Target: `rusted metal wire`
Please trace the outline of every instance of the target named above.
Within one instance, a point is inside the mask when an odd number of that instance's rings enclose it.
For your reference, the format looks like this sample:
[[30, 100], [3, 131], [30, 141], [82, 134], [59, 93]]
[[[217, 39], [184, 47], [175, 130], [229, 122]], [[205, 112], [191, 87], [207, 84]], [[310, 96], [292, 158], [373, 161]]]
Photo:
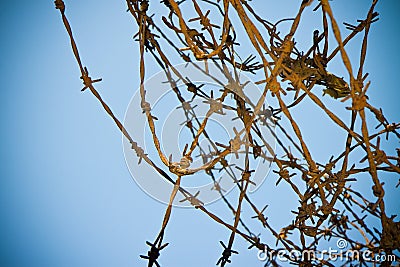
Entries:
[[[321, 0], [313, 6], [312, 1], [302, 1], [295, 18], [286, 18], [274, 24], [263, 18], [253, 9], [250, 1], [240, 0], [226, 0], [214, 2], [207, 0], [176, 1], [172, 0], [162, 0], [166, 13], [157, 22], [150, 13], [150, 0], [126, 0], [127, 8], [138, 28], [137, 38], [140, 52], [140, 84], [141, 108], [146, 116], [154, 146], [163, 166], [158, 166], [135, 141], [102, 98], [93, 85], [102, 79], [92, 80], [82, 62], [65, 11], [65, 3], [61, 0], [55, 0], [55, 6], [60, 12], [80, 71], [84, 86], [82, 90], [89, 89], [128, 140], [138, 157], [154, 168], [161, 176], [174, 185], [160, 231], [153, 243], [147, 242], [150, 248], [146, 256], [140, 256], [148, 261], [148, 266], [161, 265], [157, 260], [161, 251], [168, 243], [163, 243], [164, 234], [171, 215], [174, 200], [178, 192], [184, 195], [184, 199], [215, 222], [229, 229], [231, 234], [226, 245], [220, 241], [224, 251], [217, 263], [223, 266], [235, 259], [230, 257], [238, 252], [233, 249], [235, 237], [240, 236], [250, 243], [249, 249], [270, 250], [275, 257], [280, 249], [303, 251], [309, 249], [321, 251], [319, 240], [334, 237], [344, 239], [352, 249], [360, 252], [368, 250], [375, 254], [393, 255], [400, 247], [400, 223], [395, 221], [395, 217], [387, 214], [384, 197], [386, 192], [381, 176], [383, 172], [400, 174], [400, 149], [393, 156], [380, 147], [381, 136], [398, 140], [400, 123], [389, 123], [381, 109], [373, 106], [367, 94], [370, 83], [365, 81], [368, 75], [364, 70], [368, 39], [372, 23], [378, 20], [378, 14], [375, 9], [378, 0], [373, 0], [365, 18], [357, 21], [357, 25], [344, 23], [350, 34], [344, 38], [328, 0]], [[157, 125], [156, 118], [146, 97], [146, 90], [155, 90], [145, 87], [146, 70], [145, 53], [150, 53], [156, 62], [165, 73], [186, 117], [186, 126], [191, 132], [193, 139], [186, 147], [180, 162], [175, 162], [163, 152], [156, 129]], [[269, 222], [265, 203], [255, 203], [248, 193], [249, 185], [253, 183], [249, 160], [250, 156], [272, 162], [277, 187], [283, 180], [298, 198], [299, 205], [292, 222], [276, 230]], [[346, 134], [346, 138], [339, 145], [344, 147], [343, 151], [326, 162], [314, 156], [300, 124], [294, 116], [306, 99], [311, 100], [332, 123]], [[172, 65], [171, 57], [166, 51], [176, 52], [176, 58], [186, 62], [202, 61], [207, 65], [209, 61], [217, 64], [229, 82], [228, 86], [221, 84], [220, 96], [217, 92], [208, 92], [185, 77]], [[233, 223], [228, 223], [207, 209], [198, 194], [192, 194], [181, 187], [181, 177], [201, 173], [210, 177], [234, 218]], [[241, 130], [234, 129], [236, 135], [226, 144], [220, 144], [208, 136], [206, 128], [209, 118], [214, 114], [224, 115], [228, 109], [235, 111], [244, 126]], [[293, 39], [305, 10], [311, 8], [321, 13], [323, 32], [313, 31], [314, 42], [307, 50], [300, 51]], [[265, 86], [256, 104], [248, 102], [237, 77], [237, 72], [257, 73], [264, 77], [258, 84]], [[213, 173], [224, 169], [235, 181], [239, 192], [236, 205], [223, 196], [223, 191]], [[264, 230], [276, 239], [276, 244], [263, 243], [246, 223], [247, 219], [241, 211], [244, 204], [250, 207]], [[259, 123], [266, 125], [271, 121], [277, 126], [277, 147], [286, 153], [277, 155], [265, 140], [259, 128]], [[345, 46], [356, 36], [363, 33], [358, 70], [355, 74]], [[351, 119], [349, 124], [325, 104], [325, 97], [336, 99], [338, 104], [345, 101], [351, 103], [347, 109]], [[350, 183], [356, 180], [369, 178], [372, 182], [372, 199], [351, 188]], [[329, 258], [290, 259], [291, 263], [301, 266], [333, 266]], [[347, 79], [328, 72], [329, 62], [340, 56], [348, 75]], [[226, 159], [228, 155], [245, 154], [245, 163], [239, 176], [234, 173], [230, 164]], [[209, 107], [206, 117], [200, 120], [190, 103], [194, 99], [202, 99]], [[185, 99], [172, 76], [178, 77], [186, 86], [187, 91], [193, 94], [191, 101]], [[247, 55], [239, 55], [234, 48], [246, 39], [252, 46]], [[203, 159], [203, 166], [190, 168], [193, 151], [198, 151]], [[231, 18], [234, 14], [239, 18], [245, 34], [238, 37]], [[209, 153], [200, 147], [198, 139], [204, 135], [212, 145]], [[277, 32], [277, 25], [283, 21], [291, 24], [287, 35]], [[366, 117], [368, 113], [374, 117], [378, 125], [373, 134]], [[278, 105], [269, 109], [265, 108], [265, 102], [268, 92]], [[346, 259], [345, 264], [367, 265], [363, 259]], [[372, 217], [380, 222], [380, 229], [369, 226], [367, 222]], [[186, 8], [192, 8], [198, 17], [184, 18]], [[233, 107], [225, 102], [231, 95], [237, 104]], [[319, 98], [316, 92], [322, 86], [326, 96]], [[336, 44], [328, 42], [329, 32], [333, 32]], [[276, 259], [270, 258], [266, 265], [276, 266]], [[360, 233], [364, 240], [354, 239], [354, 232]], [[289, 102], [285, 95], [293, 94], [294, 102]], [[356, 128], [356, 120], [361, 121], [361, 129]], [[234, 69], [233, 73], [226, 70], [228, 65]], [[213, 21], [217, 17], [222, 20], [222, 24]], [[391, 262], [384, 262], [382, 266], [390, 266]], [[288, 143], [296, 150], [292, 153]]]

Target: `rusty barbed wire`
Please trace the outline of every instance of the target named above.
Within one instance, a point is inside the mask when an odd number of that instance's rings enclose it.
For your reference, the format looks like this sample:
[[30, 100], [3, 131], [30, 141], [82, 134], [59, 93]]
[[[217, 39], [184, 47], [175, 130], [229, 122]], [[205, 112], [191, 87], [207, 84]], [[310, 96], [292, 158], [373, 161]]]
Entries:
[[[92, 80], [82, 62], [65, 11], [63, 0], [56, 0], [55, 5], [61, 14], [84, 85], [97, 99], [128, 141], [139, 159], [139, 165], [142, 159], [173, 186], [160, 231], [153, 243], [145, 242], [151, 248], [142, 258], [148, 260], [148, 266], [160, 266], [158, 260], [161, 250], [167, 246], [163, 239], [177, 193], [181, 193], [184, 198], [179, 202], [187, 202], [214, 221], [231, 230], [228, 242], [219, 241], [223, 249], [221, 257], [215, 262], [222, 267], [234, 260], [233, 254], [241, 253], [234, 248], [234, 241], [237, 235], [249, 242], [249, 248], [272, 252], [265, 266], [279, 266], [276, 259], [280, 250], [291, 251], [322, 250], [320, 243], [322, 239], [340, 238], [346, 241], [351, 249], [361, 252], [367, 250], [374, 254], [395, 255], [395, 259], [383, 262], [381, 266], [389, 266], [394, 261], [399, 261], [400, 235], [400, 222], [394, 220], [396, 216], [387, 214], [384, 185], [381, 172], [400, 174], [400, 149], [385, 152], [380, 144], [382, 138], [400, 139], [400, 123], [389, 123], [381, 108], [372, 106], [367, 91], [371, 84], [364, 69], [370, 26], [379, 19], [375, 8], [378, 1], [372, 0], [367, 16], [354, 24], [343, 22], [350, 33], [344, 38], [328, 0], [312, 1], [302, 0], [295, 18], [286, 18], [274, 23], [263, 18], [253, 9], [250, 1], [234, 0], [211, 1], [207, 0], [162, 0], [167, 16], [151, 14], [150, 0], [126, 0], [127, 10], [137, 25], [138, 31], [134, 37], [139, 44], [140, 56], [140, 86], [141, 108], [146, 117], [154, 146], [162, 165], [157, 165], [133, 139], [93, 86], [102, 79]], [[164, 73], [186, 119], [183, 124], [190, 132], [193, 139], [185, 147], [181, 158], [175, 161], [163, 151], [157, 131], [157, 117], [146, 97], [147, 90], [157, 90], [153, 88], [145, 88], [146, 68], [145, 53], [150, 54]], [[276, 229], [269, 222], [268, 203], [255, 203], [248, 194], [250, 185], [254, 185], [249, 160], [251, 156], [273, 164], [273, 176], [276, 180], [275, 187], [287, 183], [300, 202], [291, 222]], [[314, 156], [299, 122], [293, 115], [307, 98], [337, 127], [346, 133], [343, 151], [326, 162]], [[212, 190], [218, 191], [234, 218], [229, 224], [206, 208], [199, 192], [192, 194], [181, 186], [181, 177], [201, 173], [213, 182]], [[213, 115], [222, 116], [232, 110], [243, 127], [239, 129], [233, 127], [234, 135], [226, 145], [213, 140], [205, 128]], [[293, 39], [305, 10], [310, 9], [321, 14], [323, 32], [312, 30], [313, 44], [302, 52]], [[197, 85], [170, 63], [178, 59], [185, 63], [202, 62], [205, 67], [202, 71], [219, 85], [220, 91], [208, 91], [205, 84]], [[240, 83], [239, 72], [263, 75], [257, 84], [264, 87], [257, 101], [253, 103], [245, 93], [246, 83]], [[250, 218], [258, 220], [262, 228], [277, 241], [274, 245], [264, 242], [247, 223], [248, 219], [241, 212], [245, 204], [254, 212]], [[225, 191], [214, 174], [223, 170], [234, 182], [238, 192], [236, 205], [223, 195]], [[358, 69], [354, 71], [346, 46], [355, 36], [363, 34]], [[298, 259], [288, 258], [291, 264], [302, 266], [333, 266], [330, 258], [311, 257]], [[351, 120], [348, 124], [326, 104], [325, 96], [339, 103], [347, 102]], [[352, 188], [351, 183], [368, 177], [372, 182], [372, 199]], [[346, 79], [328, 71], [330, 62], [337, 57], [341, 58], [348, 75]], [[265, 139], [260, 126], [270, 130], [283, 154], [279, 155]], [[194, 100], [199, 100], [209, 107], [205, 117], [200, 120], [195, 109]], [[216, 79], [207, 69], [210, 62], [216, 64], [228, 83]], [[227, 160], [228, 155], [244, 155], [243, 166], [237, 166]], [[237, 48], [246, 39], [252, 46], [245, 55], [239, 55]], [[344, 264], [367, 266], [363, 259], [347, 258]], [[278, 23], [291, 23], [288, 32], [284, 35], [277, 31]], [[202, 159], [202, 166], [191, 167], [195, 150]], [[208, 152], [199, 145], [199, 137], [205, 137], [210, 143]], [[268, 92], [277, 101], [275, 106], [265, 107]], [[238, 36], [234, 23], [241, 23], [245, 34]], [[185, 10], [191, 8], [197, 16], [185, 19]], [[379, 230], [367, 223], [371, 218], [380, 222]], [[376, 128], [372, 129], [366, 113], [375, 118]], [[363, 240], [354, 239], [355, 231], [362, 236]], [[323, 98], [314, 93], [322, 87]], [[277, 133], [271, 130], [270, 124], [276, 125]], [[336, 45], [328, 37], [332, 32]], [[355, 128], [357, 119], [361, 124], [360, 129]], [[240, 21], [231, 21], [234, 14]], [[178, 81], [186, 86], [179, 88]]]

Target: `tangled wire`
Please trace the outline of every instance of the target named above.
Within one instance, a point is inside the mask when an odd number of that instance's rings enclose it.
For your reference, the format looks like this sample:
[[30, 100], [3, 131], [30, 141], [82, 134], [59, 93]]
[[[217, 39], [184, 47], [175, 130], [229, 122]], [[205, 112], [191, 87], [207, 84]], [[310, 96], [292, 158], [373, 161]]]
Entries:
[[[270, 256], [266, 265], [279, 266], [276, 257], [281, 250], [290, 251], [322, 251], [321, 240], [334, 237], [346, 241], [349, 250], [360, 252], [368, 251], [375, 255], [395, 255], [391, 260], [384, 261], [381, 266], [390, 266], [393, 261], [399, 261], [400, 235], [400, 222], [395, 222], [395, 216], [386, 213], [384, 183], [381, 177], [383, 173], [400, 174], [400, 149], [386, 151], [380, 146], [381, 138], [398, 140], [400, 123], [389, 123], [381, 109], [371, 105], [367, 92], [370, 85], [364, 69], [370, 26], [379, 19], [375, 9], [378, 0], [373, 0], [366, 16], [354, 25], [345, 23], [349, 33], [344, 39], [327, 0], [313, 1], [303, 0], [295, 17], [273, 23], [260, 16], [246, 0], [219, 0], [215, 2], [207, 0], [162, 0], [164, 16], [151, 14], [150, 0], [126, 0], [128, 11], [139, 29], [135, 37], [140, 49], [140, 108], [146, 117], [152, 140], [161, 164], [157, 163], [131, 136], [93, 86], [102, 79], [92, 80], [86, 67], [82, 64], [70, 25], [65, 15], [65, 6], [63, 0], [55, 0], [55, 6], [61, 13], [63, 22], [71, 40], [71, 45], [82, 75], [84, 86], [96, 97], [127, 139], [139, 159], [153, 168], [156, 173], [173, 185], [161, 228], [153, 243], [146, 241], [151, 250], [142, 258], [148, 260], [148, 266], [159, 265], [158, 260], [161, 251], [169, 243], [163, 243], [164, 234], [171, 215], [175, 198], [178, 192], [184, 196], [183, 202], [187, 202], [217, 223], [229, 229], [231, 233], [226, 243], [220, 241], [223, 253], [216, 264], [223, 266], [231, 262], [232, 254], [239, 254], [233, 247], [235, 238], [239, 236], [249, 242], [249, 247], [268, 252]], [[178, 162], [163, 151], [157, 131], [157, 118], [145, 93], [158, 89], [145, 87], [145, 53], [150, 54], [165, 76], [167, 83], [179, 102], [185, 118], [184, 125], [193, 138], [185, 147]], [[298, 200], [298, 210], [293, 212], [293, 222], [276, 229], [269, 223], [266, 203], [259, 205], [252, 200], [248, 192], [255, 183], [254, 177], [257, 170], [252, 168], [252, 159], [270, 163], [277, 186], [282, 182], [287, 183]], [[298, 121], [293, 116], [306, 101], [313, 103], [332, 123], [346, 134], [346, 138], [337, 145], [345, 148], [326, 162], [314, 156]], [[227, 222], [206, 208], [200, 192], [194, 193], [181, 186], [181, 178], [197, 173], [213, 181], [213, 189], [220, 194], [234, 216], [233, 222]], [[294, 38], [304, 11], [312, 7], [321, 14], [323, 31], [314, 30], [311, 34], [313, 41], [308, 49], [301, 50]], [[213, 77], [214, 73], [209, 71], [209, 64], [214, 64], [225, 80], [216, 81], [219, 91], [212, 90], [203, 84], [195, 84], [171, 63], [179, 61], [197, 66], [206, 76]], [[223, 116], [232, 112], [240, 126], [232, 127], [232, 137], [224, 144], [215, 140], [206, 131], [211, 116]], [[241, 213], [243, 205], [248, 205], [253, 211], [262, 228], [276, 239], [276, 244], [267, 244], [246, 225], [247, 218]], [[345, 47], [355, 36], [363, 34], [358, 69], [355, 74]], [[236, 204], [224, 197], [225, 191], [216, 177], [221, 170], [226, 172], [238, 191]], [[291, 263], [301, 266], [334, 266], [330, 257], [309, 257], [295, 258], [286, 256]], [[262, 77], [256, 84], [263, 87], [257, 99], [250, 99], [246, 83], [240, 79], [241, 72]], [[361, 177], [372, 181], [371, 198], [350, 186]], [[339, 56], [343, 62], [348, 79], [328, 71], [330, 62]], [[350, 119], [349, 124], [327, 105], [328, 100], [338, 106], [343, 102], [349, 103], [346, 111]], [[205, 116], [199, 117], [193, 104], [196, 99], [208, 106]], [[368, 265], [367, 261], [361, 257], [346, 257], [344, 264]], [[262, 128], [273, 134], [277, 149], [265, 138]], [[285, 36], [277, 30], [282, 22], [291, 24]], [[200, 166], [191, 167], [195, 151], [203, 161]], [[240, 54], [237, 47], [248, 41], [252, 46]], [[210, 147], [208, 152], [199, 143], [201, 137], [206, 138]], [[183, 17], [189, 9], [197, 14], [193, 19]], [[267, 96], [274, 100], [275, 106], [266, 106]], [[244, 33], [238, 34], [235, 23], [244, 28]], [[369, 226], [371, 220], [378, 221], [379, 228]], [[358, 231], [364, 240], [353, 238]], [[366, 118], [369, 113], [373, 115], [375, 122]], [[376, 129], [371, 130], [370, 123], [377, 123]], [[322, 87], [323, 97], [317, 94]], [[241, 164], [232, 161], [241, 158]]]

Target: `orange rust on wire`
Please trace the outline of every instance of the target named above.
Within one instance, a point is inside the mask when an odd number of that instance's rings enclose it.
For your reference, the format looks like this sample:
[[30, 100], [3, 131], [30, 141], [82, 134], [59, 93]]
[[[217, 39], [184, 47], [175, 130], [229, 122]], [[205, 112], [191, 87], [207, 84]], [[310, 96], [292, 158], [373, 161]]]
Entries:
[[[367, 248], [375, 251], [382, 249], [387, 256], [400, 246], [400, 224], [387, 214], [384, 184], [379, 174], [383, 172], [400, 174], [400, 152], [394, 155], [380, 145], [381, 136], [400, 139], [400, 123], [389, 123], [381, 109], [373, 106], [367, 95], [367, 90], [371, 84], [366, 79], [369, 73], [364, 73], [368, 38], [371, 26], [378, 18], [375, 10], [378, 0], [373, 0], [365, 19], [357, 20], [358, 24], [344, 23], [346, 29], [352, 31], [344, 39], [328, 0], [319, 0], [313, 12], [321, 12], [323, 33], [311, 31], [314, 43], [302, 52], [292, 38], [298, 31], [304, 11], [312, 6], [312, 1], [302, 1], [294, 18], [285, 18], [273, 23], [259, 15], [250, 1], [232, 0], [215, 1], [205, 0], [180, 1], [168, 0], [161, 1], [167, 8], [168, 16], [163, 16], [161, 25], [149, 14], [151, 7], [149, 0], [127, 0], [127, 7], [138, 27], [138, 37], [140, 53], [140, 85], [141, 107], [147, 118], [154, 145], [164, 166], [157, 166], [132, 138], [93, 85], [102, 79], [92, 79], [87, 69], [82, 63], [69, 23], [65, 15], [65, 3], [61, 0], [55, 0], [55, 7], [60, 11], [65, 28], [69, 36], [73, 53], [79, 66], [84, 86], [83, 90], [89, 89], [131, 144], [140, 161], [143, 160], [174, 185], [159, 233], [154, 243], [146, 242], [150, 247], [147, 256], [140, 256], [149, 261], [149, 266], [156, 265], [160, 252], [168, 243], [163, 243], [164, 233], [172, 215], [173, 202], [178, 192], [198, 210], [206, 214], [209, 218], [230, 231], [228, 244], [221, 243], [224, 247], [222, 256], [217, 263], [223, 266], [231, 261], [235, 236], [240, 236], [250, 243], [249, 249], [278, 249], [302, 251], [308, 247], [320, 248], [318, 242], [322, 238], [335, 236], [343, 239], [360, 252]], [[164, 72], [185, 114], [187, 128], [191, 131], [193, 139], [186, 147], [180, 162], [174, 162], [166, 157], [157, 134], [157, 120], [146, 97], [145, 83], [146, 66], [150, 60], [145, 62], [145, 53], [151, 53], [155, 61]], [[267, 218], [272, 216], [264, 209], [258, 208], [259, 204], [265, 207], [265, 203], [255, 203], [248, 193], [252, 172], [249, 166], [249, 157], [252, 153], [255, 159], [273, 162], [273, 176], [277, 181], [274, 186], [290, 185], [286, 189], [299, 200], [298, 211], [293, 212], [293, 221], [275, 229]], [[203, 88], [198, 87], [180, 73], [172, 64], [175, 60], [168, 50], [175, 52], [176, 58], [186, 62], [205, 60], [206, 74], [212, 76], [207, 68], [210, 61], [217, 63], [225, 77], [229, 77], [229, 84], [240, 84], [238, 72], [260, 73], [265, 84], [257, 103], [250, 106], [243, 90], [228, 90], [222, 82], [216, 81], [221, 87], [222, 94], [218, 97]], [[302, 126], [296, 117], [305, 100], [316, 106], [329, 122], [346, 133], [342, 152], [332, 156], [329, 161], [316, 157], [311, 149], [313, 141], [308, 139]], [[182, 177], [202, 172], [205, 177], [209, 176], [228, 208], [235, 215], [232, 224], [207, 209], [201, 200], [202, 194], [193, 195], [180, 186]], [[229, 110], [234, 110], [243, 125], [243, 130], [234, 128], [235, 136], [226, 144], [219, 144], [207, 133], [206, 127], [214, 114], [224, 115]], [[238, 192], [236, 210], [215, 179], [214, 172], [223, 170], [235, 181]], [[254, 233], [258, 230], [248, 226], [246, 217], [242, 210], [246, 207], [251, 209], [263, 230], [276, 239], [276, 244], [266, 244]], [[346, 45], [360, 33], [364, 33], [361, 46], [358, 70], [355, 78]], [[373, 184], [371, 191], [374, 198], [368, 198], [358, 191], [352, 189], [349, 183], [369, 176]], [[349, 124], [327, 105], [325, 98], [332, 96], [338, 105], [347, 100], [352, 103], [346, 108], [350, 118]], [[285, 154], [276, 153], [259, 129], [271, 122], [277, 126], [277, 133], [273, 132], [279, 149]], [[330, 63], [339, 53], [348, 75], [346, 79], [329, 72]], [[246, 157], [239, 176], [226, 157], [241, 153]], [[210, 106], [205, 118], [199, 119], [191, 103], [195, 98]], [[301, 266], [332, 265], [325, 258], [312, 262], [299, 259], [293, 262]], [[186, 100], [184, 92], [172, 78], [174, 73], [184, 84], [191, 84], [186, 91], [193, 93], [192, 100]], [[194, 151], [199, 151], [204, 163], [198, 168], [189, 168]], [[251, 44], [248, 55], [240, 55], [235, 48], [246, 39]], [[268, 90], [278, 104], [269, 110], [264, 106]], [[241, 36], [236, 33], [233, 16], [237, 16], [246, 34]], [[367, 217], [377, 219], [381, 225], [379, 230], [373, 229], [365, 223]], [[211, 147], [207, 153], [198, 143], [202, 135], [210, 142]], [[378, 124], [375, 133], [369, 126], [367, 111], [371, 113]], [[277, 29], [277, 24], [291, 22], [288, 32], [282, 35]], [[187, 20], [183, 15], [190, 6], [198, 16]], [[318, 86], [326, 86], [327, 96], [317, 97]], [[331, 30], [337, 43], [333, 47], [328, 41], [328, 34]], [[235, 100], [236, 106], [225, 103], [231, 97]], [[363, 240], [353, 240], [354, 233], [359, 233]], [[215, 16], [221, 16], [222, 25], [215, 23]], [[288, 102], [286, 95], [294, 95], [294, 102]], [[357, 129], [356, 119], [361, 120], [361, 128]], [[232, 66], [234, 72], [230, 74], [226, 65]], [[354, 151], [363, 155], [357, 160]], [[318, 46], [323, 40], [323, 50]], [[291, 151], [289, 145], [296, 150]]]

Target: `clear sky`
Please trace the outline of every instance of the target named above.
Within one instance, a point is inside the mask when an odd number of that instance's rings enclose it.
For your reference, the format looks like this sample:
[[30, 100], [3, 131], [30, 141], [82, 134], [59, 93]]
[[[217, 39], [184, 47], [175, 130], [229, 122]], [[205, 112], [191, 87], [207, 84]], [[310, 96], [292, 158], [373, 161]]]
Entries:
[[[54, 7], [53, 1], [0, 1], [1, 71], [2, 86], [0, 111], [2, 116], [0, 149], [0, 267], [116, 267], [143, 266], [147, 264], [137, 256], [146, 252], [145, 240], [153, 240], [158, 232], [166, 206], [154, 200], [143, 192], [132, 179], [125, 164], [120, 133], [95, 99], [87, 92], [82, 93], [80, 75], [58, 12]], [[125, 1], [66, 1], [67, 11], [84, 63], [88, 66], [93, 78], [102, 77], [103, 81], [97, 87], [118, 117], [122, 119], [130, 99], [138, 88], [138, 45], [131, 39], [138, 29], [126, 10]], [[399, 122], [399, 69], [400, 55], [398, 51], [400, 22], [398, 18], [400, 5], [398, 0], [381, 0], [376, 9], [380, 14], [380, 20], [372, 26], [366, 68], [372, 81], [369, 94], [374, 105], [383, 108], [390, 122]], [[193, 209], [176, 209], [167, 230], [166, 241], [171, 243], [159, 260], [163, 266], [214, 266], [221, 252], [218, 240], [227, 240], [229, 232]], [[363, 0], [354, 1], [334, 0], [332, 5], [339, 21], [352, 22], [365, 16], [369, 1]], [[273, 20], [297, 11], [299, 1], [268, 1], [254, 0], [254, 5]], [[255, 250], [247, 251], [243, 241], [238, 237], [235, 246], [242, 254], [233, 257], [233, 266], [263, 266], [257, 259]], [[268, 180], [253, 197], [258, 200], [285, 202], [285, 196], [277, 192], [265, 195]], [[395, 200], [400, 194], [396, 190], [388, 206], [391, 213], [399, 214], [400, 206]], [[268, 216], [281, 217], [278, 204]], [[391, 153], [398, 142], [384, 143]], [[216, 211], [222, 207], [220, 202], [209, 206]], [[398, 181], [395, 177], [387, 181], [391, 186]]]

